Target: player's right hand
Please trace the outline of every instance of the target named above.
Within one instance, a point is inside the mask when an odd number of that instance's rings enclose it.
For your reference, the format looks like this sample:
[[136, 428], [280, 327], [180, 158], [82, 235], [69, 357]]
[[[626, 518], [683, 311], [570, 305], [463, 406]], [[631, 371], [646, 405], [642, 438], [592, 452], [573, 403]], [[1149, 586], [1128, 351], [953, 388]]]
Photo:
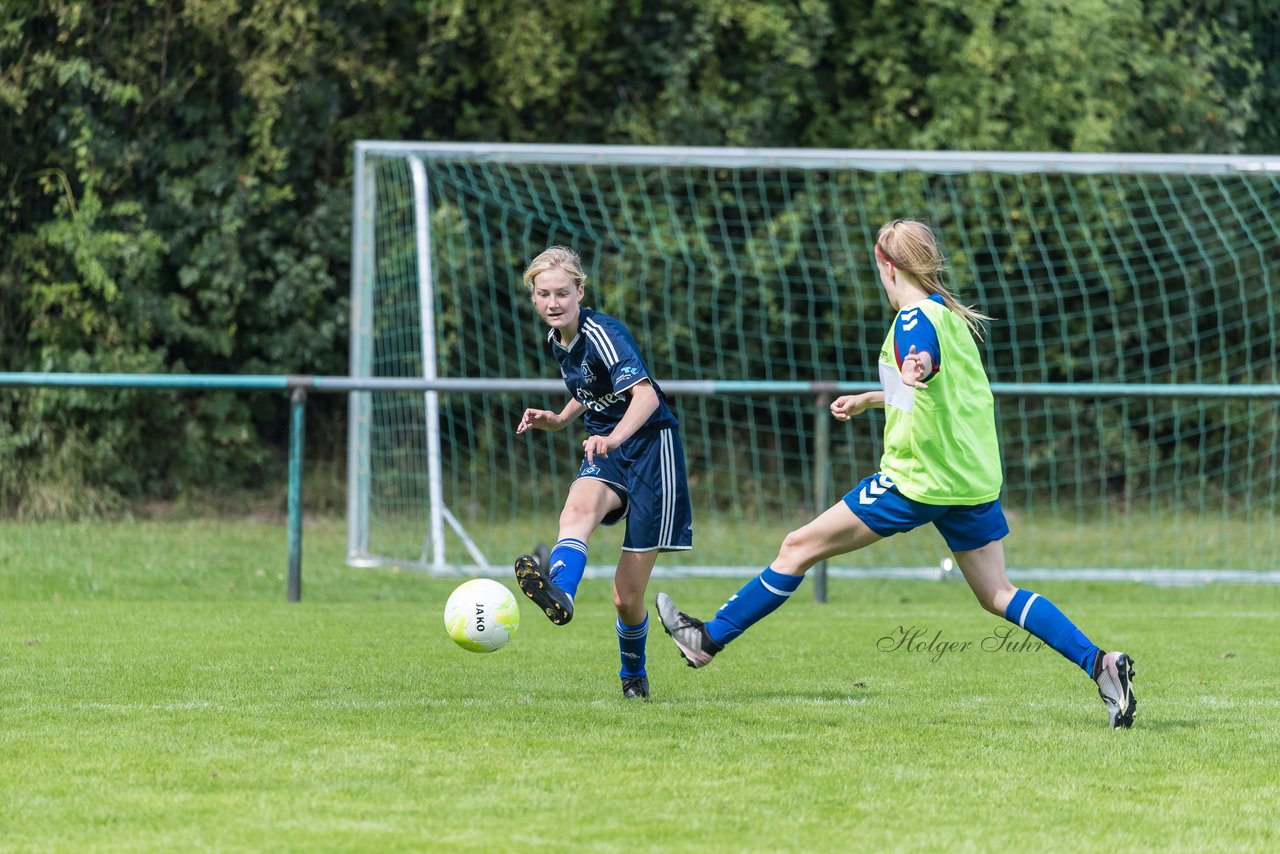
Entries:
[[838, 396], [830, 405], [830, 410], [833, 417], [841, 421], [848, 421], [853, 416], [860, 414], [866, 410], [868, 401], [867, 396], [860, 394]]
[[525, 410], [516, 430], [517, 435], [521, 434], [530, 429], [535, 429], [547, 431], [554, 431], [560, 428], [556, 420], [556, 413], [544, 410], [530, 408]]

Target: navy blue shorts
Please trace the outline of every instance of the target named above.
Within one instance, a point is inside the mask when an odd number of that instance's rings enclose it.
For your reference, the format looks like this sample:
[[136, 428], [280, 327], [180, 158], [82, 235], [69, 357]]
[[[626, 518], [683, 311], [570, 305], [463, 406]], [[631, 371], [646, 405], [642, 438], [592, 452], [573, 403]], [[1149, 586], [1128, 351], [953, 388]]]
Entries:
[[843, 497], [844, 502], [872, 531], [884, 538], [932, 522], [953, 552], [974, 550], [1008, 535], [1009, 529], [998, 499], [978, 505], [933, 505], [915, 501], [901, 494], [886, 475], [876, 474], [864, 479]]
[[626, 528], [622, 547], [624, 551], [666, 551], [692, 549], [692, 517], [683, 449], [678, 431], [674, 427], [648, 431], [633, 436], [606, 457], [596, 455], [592, 466], [584, 458], [577, 478], [598, 479], [608, 484], [622, 500], [622, 507], [605, 517], [603, 524], [612, 525], [626, 518]]

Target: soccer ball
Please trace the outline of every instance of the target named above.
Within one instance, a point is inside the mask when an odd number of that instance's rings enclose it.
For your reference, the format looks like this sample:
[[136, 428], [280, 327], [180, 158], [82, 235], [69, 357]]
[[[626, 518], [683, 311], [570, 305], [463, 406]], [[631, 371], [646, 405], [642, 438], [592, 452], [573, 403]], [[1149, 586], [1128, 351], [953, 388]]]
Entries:
[[477, 578], [467, 581], [455, 589], [448, 599], [444, 611], [444, 625], [450, 637], [462, 648], [474, 652], [484, 653], [496, 651], [506, 645], [519, 625], [519, 611], [516, 599], [507, 587], [492, 579]]

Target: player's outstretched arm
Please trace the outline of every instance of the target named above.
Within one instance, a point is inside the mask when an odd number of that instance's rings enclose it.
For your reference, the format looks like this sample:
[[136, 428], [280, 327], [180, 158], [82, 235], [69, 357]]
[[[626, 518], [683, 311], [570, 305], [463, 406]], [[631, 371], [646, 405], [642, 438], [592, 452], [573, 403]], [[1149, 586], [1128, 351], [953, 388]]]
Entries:
[[841, 421], [848, 421], [852, 417], [872, 408], [884, 408], [884, 391], [872, 391], [859, 394], [845, 395], [837, 398], [830, 404], [830, 410], [833, 417]]
[[516, 435], [522, 434], [531, 428], [550, 432], [559, 431], [575, 420], [585, 411], [585, 407], [575, 399], [570, 399], [561, 412], [557, 413], [551, 411], [532, 408], [526, 409], [516, 429]]

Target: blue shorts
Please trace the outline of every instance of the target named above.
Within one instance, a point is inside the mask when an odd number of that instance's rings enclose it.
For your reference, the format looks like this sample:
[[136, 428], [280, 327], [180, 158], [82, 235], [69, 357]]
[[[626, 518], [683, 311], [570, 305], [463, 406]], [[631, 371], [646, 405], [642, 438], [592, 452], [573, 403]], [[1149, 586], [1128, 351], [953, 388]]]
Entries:
[[970, 551], [1008, 536], [1009, 528], [998, 500], [976, 505], [935, 505], [922, 503], [903, 496], [886, 475], [876, 474], [864, 479], [843, 497], [844, 502], [872, 531], [884, 537], [911, 530], [931, 521], [953, 552]]
[[578, 477], [599, 480], [609, 485], [622, 501], [622, 507], [606, 516], [602, 524], [613, 525], [625, 518], [627, 522], [622, 547], [624, 551], [666, 551], [692, 549], [692, 517], [683, 449], [678, 431], [673, 427], [642, 432], [630, 438], [606, 457], [596, 455], [592, 465], [583, 460]]

